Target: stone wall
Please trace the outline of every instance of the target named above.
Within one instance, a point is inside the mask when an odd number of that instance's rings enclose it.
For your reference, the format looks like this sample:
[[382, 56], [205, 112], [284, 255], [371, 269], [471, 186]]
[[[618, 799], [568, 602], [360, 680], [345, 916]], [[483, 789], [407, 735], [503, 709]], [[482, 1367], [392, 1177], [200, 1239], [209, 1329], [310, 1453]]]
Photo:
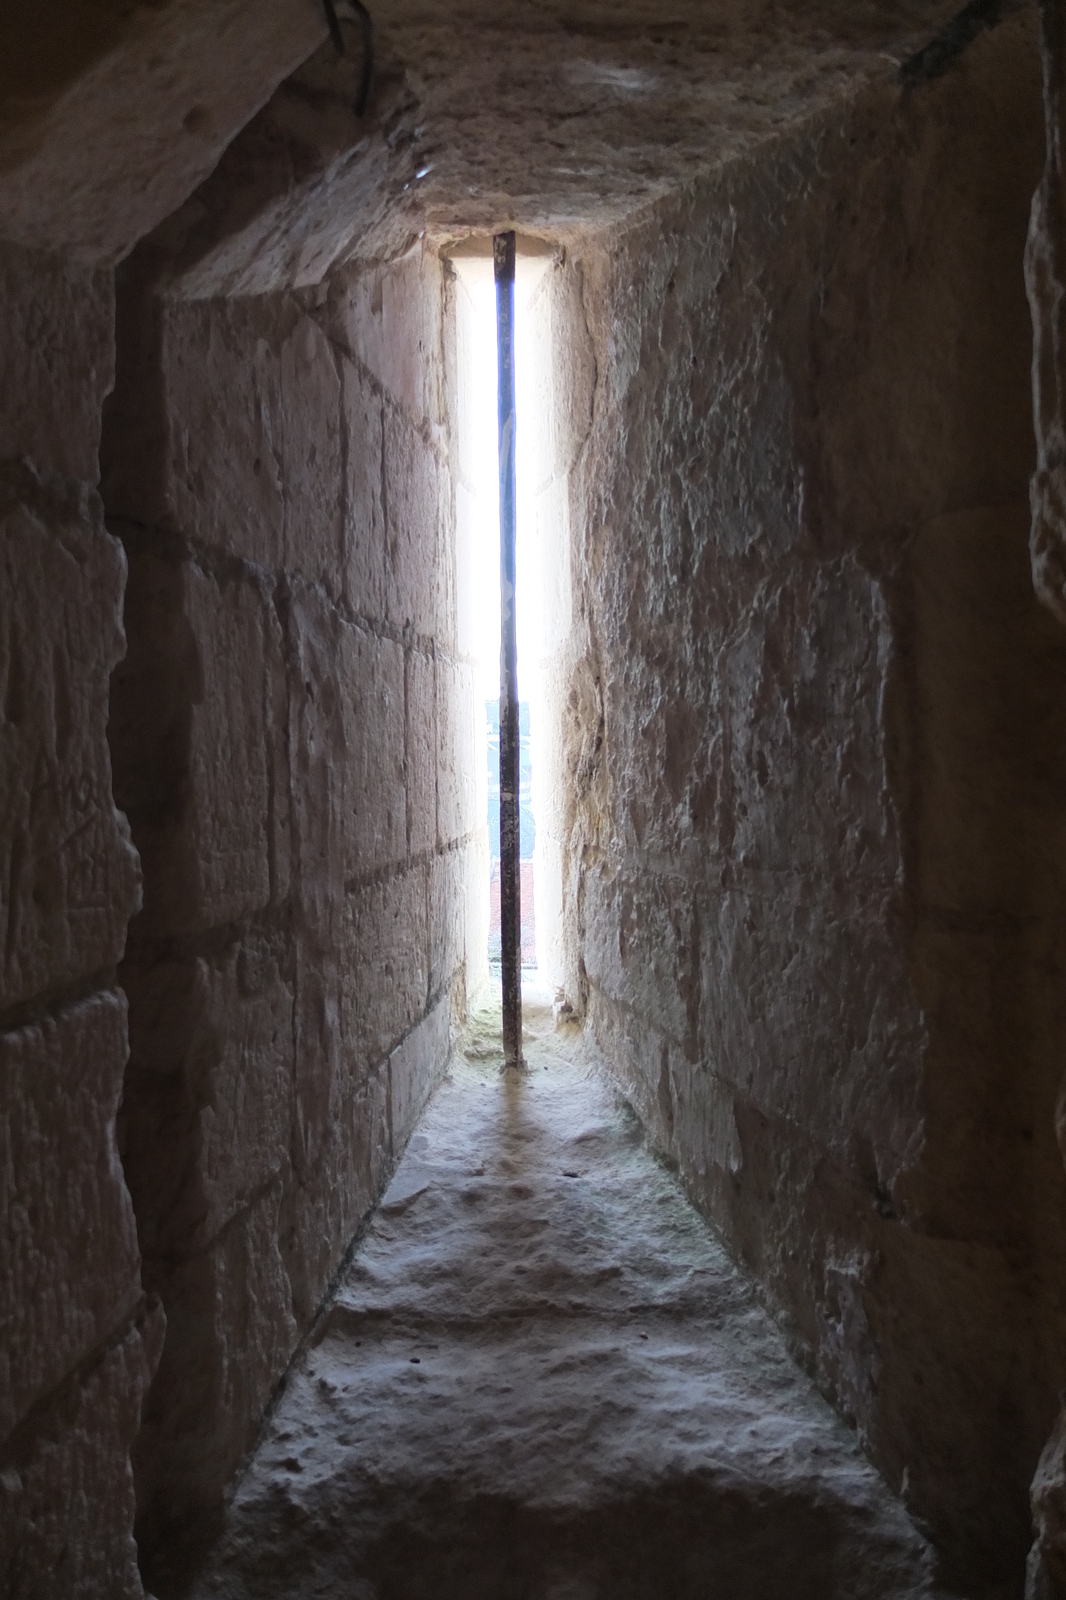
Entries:
[[118, 386], [107, 416], [104, 489], [110, 524], [128, 551], [127, 656], [114, 677], [111, 729], [116, 791], [142, 856], [146, 890], [119, 975], [130, 1000], [131, 1051], [122, 1117], [123, 1154], [149, 1283], [167, 1308], [168, 1335], [136, 1450], [140, 1537], [151, 1550], [166, 1527], [215, 1510], [269, 1398], [443, 1067], [465, 1002], [464, 881], [474, 864], [471, 670], [456, 658], [454, 545], [444, 412], [443, 280], [438, 259], [420, 248], [392, 266], [343, 270], [312, 292], [196, 300], [161, 278], [154, 243], [120, 274]]
[[568, 924], [581, 955], [590, 1027], [662, 1147], [780, 1311], [800, 1352], [844, 1409], [887, 1479], [936, 1533], [949, 1575], [971, 1594], [1020, 1577], [1030, 1532], [1026, 1488], [1051, 1423], [1066, 1352], [1062, 1299], [1066, 1198], [1053, 1120], [1062, 1020], [1066, 652], [1028, 585], [1026, 488], [1033, 452], [1028, 383], [1030, 339], [1020, 264], [1041, 149], [1038, 67], [1029, 18], [976, 42], [960, 69], [920, 91], [875, 90], [648, 210], [645, 219], [592, 240], [577, 260], [599, 374], [574, 558], [576, 656], [568, 672], [574, 717], [560, 758], [581, 776], [570, 833]]
[[127, 1053], [125, 998], [115, 979], [128, 919], [138, 905], [141, 880], [127, 825], [113, 803], [106, 735], [109, 675], [124, 649], [121, 609], [126, 565], [120, 543], [107, 532], [96, 487], [101, 403], [114, 366], [113, 276], [14, 245], [0, 245], [0, 559], [0, 925], [4, 929], [0, 993], [0, 1591], [16, 1600], [94, 1591], [139, 1600], [142, 1592], [132, 1534], [134, 1490], [128, 1457], [145, 1389], [158, 1360], [164, 1325], [160, 1308], [142, 1292], [134, 1218], [116, 1147], [115, 1123]]

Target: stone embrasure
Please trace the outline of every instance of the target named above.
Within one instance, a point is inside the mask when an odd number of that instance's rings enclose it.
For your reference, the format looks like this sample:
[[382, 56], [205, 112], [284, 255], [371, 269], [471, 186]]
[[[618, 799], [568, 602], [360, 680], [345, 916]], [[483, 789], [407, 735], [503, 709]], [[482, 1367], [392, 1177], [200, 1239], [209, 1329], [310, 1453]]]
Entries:
[[670, 1173], [649, 1154], [633, 1112], [574, 1044], [552, 1035], [549, 1014], [526, 1002], [528, 1071], [504, 1073], [483, 1011], [424, 1118], [330, 1305], [316, 1326], [231, 1506], [224, 1534], [193, 1591], [198, 1600], [283, 1597], [545, 1596], [862, 1597], [931, 1595], [928, 1552], [914, 1526], [861, 1455], [850, 1432], [789, 1360], [778, 1332]]

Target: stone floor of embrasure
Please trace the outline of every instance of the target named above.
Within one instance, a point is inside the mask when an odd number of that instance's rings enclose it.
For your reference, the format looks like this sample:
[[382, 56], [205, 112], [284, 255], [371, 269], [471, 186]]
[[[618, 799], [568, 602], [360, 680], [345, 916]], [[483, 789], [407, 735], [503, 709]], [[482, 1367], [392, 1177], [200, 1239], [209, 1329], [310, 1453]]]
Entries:
[[484, 1012], [450, 1065], [335, 1295], [299, 1360], [230, 1508], [223, 1534], [193, 1592], [210, 1600], [631, 1600], [865, 1600], [930, 1594], [928, 1548], [855, 1445], [853, 1436], [787, 1356], [780, 1335], [674, 1178], [649, 1152], [634, 1116], [608, 1080], [552, 1029], [550, 1008], [527, 1007], [527, 1071], [503, 1073]]

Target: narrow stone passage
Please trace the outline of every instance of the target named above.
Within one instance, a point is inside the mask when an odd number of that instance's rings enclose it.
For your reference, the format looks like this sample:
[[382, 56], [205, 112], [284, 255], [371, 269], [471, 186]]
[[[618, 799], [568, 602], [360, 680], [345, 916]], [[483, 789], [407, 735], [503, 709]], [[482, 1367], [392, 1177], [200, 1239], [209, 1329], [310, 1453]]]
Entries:
[[498, 1015], [480, 1015], [423, 1119], [332, 1304], [319, 1323], [232, 1503], [224, 1533], [194, 1591], [197, 1597], [380, 1600], [473, 1596], [562, 1600], [673, 1597], [821, 1600], [930, 1594], [928, 1552], [917, 1531], [858, 1450], [851, 1434], [791, 1362], [772, 1323], [671, 1175], [648, 1153], [637, 1121], [607, 1080], [552, 1029], [550, 1010], [527, 1004], [527, 1073], [500, 1073]]

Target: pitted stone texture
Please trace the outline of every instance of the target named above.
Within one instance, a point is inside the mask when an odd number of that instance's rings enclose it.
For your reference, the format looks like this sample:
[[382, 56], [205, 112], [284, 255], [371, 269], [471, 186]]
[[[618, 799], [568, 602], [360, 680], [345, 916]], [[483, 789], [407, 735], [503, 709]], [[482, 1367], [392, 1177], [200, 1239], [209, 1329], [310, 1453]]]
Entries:
[[133, 1453], [140, 1516], [144, 1514], [148, 1548], [160, 1525], [200, 1510], [213, 1511], [296, 1344], [297, 1332], [292, 1313], [290, 1285], [278, 1250], [280, 1186], [277, 1182], [255, 1197], [204, 1251], [183, 1257], [178, 1255], [145, 1262], [146, 1283], [159, 1293], [167, 1310], [167, 1338]]
[[151, 250], [120, 277], [119, 387], [112, 401], [104, 464], [104, 491], [110, 513], [176, 531], [199, 547], [238, 556], [270, 573], [284, 568], [339, 593], [344, 491], [341, 382], [337, 358], [319, 325], [288, 296], [276, 295], [250, 301], [187, 301], [160, 295], [153, 271], [156, 257]]
[[5, 730], [0, 752], [0, 915], [5, 929], [0, 1011], [113, 966], [122, 953], [128, 920], [139, 904], [139, 872], [125, 820], [114, 808], [106, 736], [109, 674], [124, 650], [120, 605], [126, 568], [120, 544], [105, 532], [96, 498], [59, 499], [25, 471], [15, 470], [0, 483], [0, 552], [3, 604], [0, 608], [0, 694]]
[[342, 1029], [346, 1046], [359, 1070], [370, 1071], [423, 1013], [431, 990], [429, 975], [426, 867], [421, 864], [411, 870], [357, 887], [346, 897], [342, 973]]
[[421, 243], [397, 261], [352, 269], [333, 278], [330, 293], [330, 321], [333, 334], [378, 382], [383, 390], [416, 426], [445, 423], [441, 361], [444, 310], [440, 282], [440, 264], [435, 252]]
[[127, 1053], [125, 998], [111, 991], [63, 1011], [57, 1017], [0, 1035], [0, 1105], [3, 1109], [0, 1164], [0, 1352], [0, 1439], [5, 1438], [32, 1406], [110, 1335], [140, 1300], [139, 1258], [134, 1217], [115, 1142], [115, 1122]]
[[346, 486], [344, 540], [344, 597], [349, 608], [356, 617], [382, 622], [386, 616], [386, 544], [384, 536], [383, 419], [382, 400], [366, 374], [351, 359], [342, 358], [343, 421], [346, 456]]
[[604, 1081], [535, 1032], [547, 1015], [527, 1008], [527, 1073], [499, 1072], [498, 1010], [480, 1017], [469, 1046], [477, 1064], [457, 1062], [426, 1113], [329, 1310], [320, 1322], [230, 1508], [224, 1533], [193, 1590], [198, 1599], [287, 1596], [303, 1584], [320, 1596], [617, 1595], [628, 1597], [909, 1597], [931, 1594], [929, 1552], [836, 1416], [788, 1360], [776, 1330], [672, 1178], [648, 1156], [634, 1118]]
[[446, 470], [436, 451], [404, 413], [389, 405], [384, 408], [384, 471], [383, 476], [387, 539], [387, 617], [398, 628], [410, 628], [418, 635], [447, 637], [448, 565], [445, 554]]
[[0, 335], [0, 459], [26, 458], [37, 470], [57, 473], [88, 484], [98, 482], [102, 403], [114, 380], [114, 290], [112, 274], [80, 266], [58, 255], [0, 242], [0, 303], [6, 308]]
[[[351, 1072], [343, 1081], [335, 1121], [329, 1129], [319, 1163], [287, 1191], [282, 1207], [280, 1244], [292, 1291], [293, 1311], [300, 1329], [308, 1328], [338, 1267], [338, 1240], [348, 1245], [387, 1182], [395, 1161], [390, 1133], [388, 1067], [385, 1061], [373, 1073]], [[443, 1069], [443, 1061], [432, 1064], [434, 1075]]]
[[171, 0], [145, 10], [112, 3], [64, 12], [62, 47], [56, 45], [54, 20], [33, 16], [5, 19], [3, 38], [5, 115], [0, 130], [0, 203], [6, 235], [41, 248], [67, 248], [85, 259], [113, 263], [179, 205], [216, 164], [221, 152], [274, 88], [325, 36], [324, 18], [312, 0], [297, 0], [266, 20], [245, 0]]
[[[710, 14], [697, 0], [685, 0], [668, 15], [651, 6], [606, 7], [598, 0], [575, 6], [471, 5], [445, 21], [410, 0], [390, 0], [375, 12], [378, 71], [367, 116], [352, 114], [361, 63], [357, 47], [339, 62], [327, 45], [280, 89], [230, 149], [174, 226], [182, 247], [181, 275], [194, 296], [265, 294], [285, 285], [319, 286], [330, 272], [354, 259], [370, 265], [407, 253], [416, 239], [494, 229], [507, 222], [575, 240], [587, 227], [616, 221], [873, 82], [896, 88], [897, 65], [952, 17], [951, 0], [901, 0], [859, 13], [841, 0], [776, 7], [772, 14], [751, 0], [733, 0]], [[387, 365], [402, 367], [403, 338], [393, 339]]]
[[293, 995], [284, 940], [253, 932], [213, 959], [142, 961], [132, 958], [123, 965], [123, 980], [132, 1007], [131, 1056], [122, 1113], [124, 1166], [134, 1200], [142, 1249], [149, 1258], [201, 1250], [271, 1181], [287, 1169], [291, 1142], [293, 1074]]
[[437, 841], [439, 847], [446, 847], [468, 835], [480, 820], [475, 814], [476, 779], [472, 768], [471, 753], [474, 748], [474, 720], [476, 713], [474, 668], [465, 663], [456, 663], [439, 656], [436, 663], [437, 799]]
[[[955, 1580], [968, 1593], [1017, 1581], [1028, 1539], [1026, 1485], [1052, 1418], [1066, 1338], [1057, 1292], [1066, 1246], [1066, 1186], [1048, 1151], [1058, 1070], [1051, 1067], [1066, 901], [1061, 885], [1063, 656], [1027, 592], [1023, 500], [1030, 467], [1027, 324], [1018, 267], [1041, 130], [1030, 17], [979, 38], [956, 71], [899, 105], [875, 89], [586, 247], [576, 260], [599, 373], [593, 424], [578, 471], [573, 655], [555, 683], [575, 801], [568, 832], [568, 918], [583, 951], [593, 1028], [642, 1112], [708, 1209], [785, 1309], [888, 1479], [934, 1527]], [[944, 1374], [942, 1404], [911, 1376], [925, 1361]], [[944, 1317], [944, 1281], [967, 1311]]]
[[157, 1304], [35, 1411], [31, 1420], [0, 1448], [0, 1584], [8, 1600], [69, 1600], [70, 1595], [106, 1595], [111, 1600], [144, 1600], [137, 1548], [132, 1535], [135, 1501], [129, 1449], [138, 1428], [143, 1396], [159, 1358], [165, 1321]]
[[281, 630], [269, 593], [253, 578], [234, 572], [218, 578], [190, 561], [174, 561], [134, 535], [126, 612], [130, 649], [115, 678], [111, 738], [116, 767], [116, 796], [129, 813], [146, 874], [142, 933], [173, 935], [235, 921], [265, 907], [277, 891], [285, 892], [288, 870], [288, 812], [278, 779], [284, 749], [280, 724], [285, 692]]
[[389, 1056], [389, 1123], [393, 1150], [398, 1153], [405, 1147], [447, 1061], [450, 1049], [451, 1011], [448, 996], [437, 1000], [428, 1013], [394, 1049]]

